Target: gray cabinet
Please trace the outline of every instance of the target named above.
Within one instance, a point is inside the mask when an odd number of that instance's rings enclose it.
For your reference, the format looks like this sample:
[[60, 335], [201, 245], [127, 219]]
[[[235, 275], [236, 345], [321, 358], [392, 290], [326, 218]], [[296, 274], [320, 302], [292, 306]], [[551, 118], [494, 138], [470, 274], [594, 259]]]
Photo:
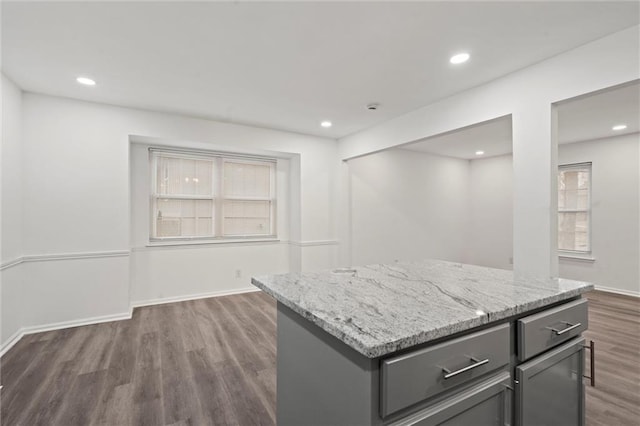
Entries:
[[577, 338], [565, 344], [516, 367], [515, 373], [516, 379], [516, 426], [554, 426], [561, 425], [584, 426], [584, 386], [582, 380], [584, 369], [584, 338]]
[[564, 304], [555, 308], [546, 310], [534, 315], [527, 316], [517, 321], [518, 327], [517, 333], [518, 337], [518, 360], [522, 362], [562, 343], [578, 336], [588, 328], [588, 300], [583, 299]]
[[502, 426], [511, 425], [511, 377], [509, 373], [503, 372], [476, 385], [466, 389], [443, 401], [393, 424], [393, 426]]
[[584, 338], [572, 335], [586, 329], [587, 303], [580, 301], [572, 301], [551, 308], [515, 315], [498, 324], [491, 324], [482, 329], [380, 358], [366, 358], [282, 304], [278, 302], [278, 347], [277, 414], [279, 426], [414, 426], [584, 426], [584, 391], [582, 380], [584, 365]]
[[437, 345], [386, 359], [381, 364], [381, 416], [385, 417], [393, 413], [436, 395], [470, 382], [491, 372], [508, 366], [510, 361], [510, 327], [508, 323], [499, 326], [447, 341]]

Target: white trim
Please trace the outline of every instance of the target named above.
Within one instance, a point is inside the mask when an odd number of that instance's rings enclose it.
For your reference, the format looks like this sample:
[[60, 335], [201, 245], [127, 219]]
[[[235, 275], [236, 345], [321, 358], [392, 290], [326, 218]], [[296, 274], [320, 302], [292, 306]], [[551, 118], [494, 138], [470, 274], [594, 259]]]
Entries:
[[134, 302], [130, 303], [130, 308], [128, 312], [117, 314], [88, 318], [80, 320], [74, 320], [38, 326], [22, 327], [17, 331], [4, 343], [0, 346], [0, 356], [2, 356], [16, 344], [24, 335], [67, 328], [96, 324], [114, 321], [132, 319], [132, 314], [134, 309], [139, 307], [184, 301], [246, 293], [262, 291], [258, 288], [253, 286], [241, 289], [195, 294], [191, 295], [165, 298]]
[[8, 338], [6, 342], [1, 345], [0, 349], [0, 356], [2, 356], [10, 349], [25, 335], [23, 327], [22, 329], [17, 330], [12, 336]]
[[131, 302], [131, 307], [132, 309], [140, 307], [185, 301], [224, 296], [247, 293], [261, 291], [259, 288], [253, 286], [240, 289], [232, 290], [218, 291], [187, 295], [153, 299]]
[[116, 314], [94, 317], [87, 318], [79, 320], [73, 320], [36, 326], [23, 327], [11, 336], [6, 343], [3, 344], [0, 352], [0, 356], [4, 355], [7, 351], [17, 343], [24, 335], [75, 327], [89, 325], [120, 320], [132, 319], [132, 311], [131, 309], [127, 312]]
[[218, 239], [202, 237], [198, 238], [179, 238], [169, 237], [171, 238], [155, 239], [150, 241], [144, 248], [151, 248], [167, 246], [173, 247], [182, 246], [205, 245], [215, 245], [222, 244], [226, 245], [231, 244], [238, 244], [243, 245], [249, 243], [277, 243], [281, 241], [277, 238], [273, 237], [258, 238], [244, 237]]
[[128, 310], [130, 311], [121, 313], [86, 318], [78, 320], [72, 320], [53, 323], [45, 325], [25, 327], [22, 329], [25, 334], [30, 334], [61, 329], [76, 327], [120, 320], [131, 319], [132, 313], [131, 309]]
[[131, 250], [132, 253], [168, 249], [166, 250], [179, 249], [193, 249], [217, 247], [236, 247], [260, 245], [270, 245], [287, 244], [287, 242], [275, 239], [267, 239], [263, 240], [253, 240], [231, 241], [226, 241], [210, 242], [212, 241], [201, 242], [193, 241], [181, 244], [169, 243], [150, 244], [145, 246], [133, 247]]
[[151, 155], [158, 157], [181, 158], [194, 159], [198, 160], [204, 158], [219, 158], [233, 160], [240, 162], [267, 163], [275, 163], [277, 158], [269, 155], [263, 156], [263, 155], [221, 150], [203, 150], [192, 148], [187, 148], [172, 146], [151, 146], [147, 148]]
[[334, 240], [311, 240], [307, 241], [289, 241], [289, 244], [294, 246], [303, 247], [321, 246], [324, 245], [338, 245], [340, 241]]
[[[129, 144], [144, 145], [147, 149], [153, 147], [158, 148], [162, 150], [175, 148], [188, 150], [191, 151], [196, 150], [208, 152], [214, 151], [217, 152], [231, 152], [252, 157], [258, 157], [273, 158], [289, 160], [301, 155], [297, 153], [259, 149], [245, 149], [238, 147], [225, 145], [213, 144], [213, 141], [204, 142], [175, 139], [169, 139], [133, 134], [128, 134]], [[262, 127], [265, 129], [274, 132], [283, 133], [279, 130], [269, 129]], [[249, 127], [260, 128], [255, 126]], [[142, 110], [147, 112], [150, 110]]]
[[18, 258], [8, 261], [4, 263], [0, 264], [0, 271], [16, 266], [24, 262], [24, 261], [23, 257], [18, 257]]
[[118, 251], [85, 252], [73, 253], [43, 254], [39, 255], [27, 255], [23, 256], [23, 261], [26, 262], [53, 261], [60, 260], [70, 260], [94, 258], [121, 257], [125, 257], [130, 255], [130, 250], [120, 250]]
[[635, 297], [640, 297], [640, 291], [633, 291], [620, 289], [616, 288], [606, 287], [605, 286], [595, 285], [595, 290], [612, 293]]
[[595, 262], [595, 258], [587, 254], [575, 254], [567, 252], [563, 252], [558, 254], [559, 259], [564, 260], [574, 260], [588, 262]]
[[[311, 247], [329, 245], [339, 245], [339, 240], [314, 240], [302, 241], [284, 240], [265, 238], [267, 239], [247, 239], [212, 241], [191, 241], [187, 243], [158, 243], [152, 244], [142, 247], [134, 247], [129, 250], [90, 252], [62, 253], [33, 255], [27, 255], [10, 260], [0, 264], [0, 270], [4, 270], [18, 265], [22, 263], [31, 262], [86, 259], [95, 258], [124, 257], [128, 256], [133, 252], [148, 251], [165, 248], [173, 249], [198, 248], [201, 246], [214, 246], [218, 245], [229, 246], [242, 246], [250, 244], [286, 244], [298, 247]], [[589, 260], [596, 260], [591, 258], [575, 257], [571, 256], [570, 258], [575, 258]], [[561, 254], [560, 257], [569, 257]]]
[[0, 265], [0, 270], [4, 270], [22, 263], [35, 262], [65, 260], [72, 260], [83, 259], [98, 258], [121, 257], [126, 257], [130, 255], [130, 250], [121, 250], [117, 251], [88, 252], [68, 253], [45, 254], [35, 255], [27, 255], [11, 260]]
[[248, 239], [242, 240], [199, 241], [195, 240], [186, 243], [173, 243], [169, 242], [157, 243], [151, 243], [147, 245], [138, 247], [132, 247], [131, 252], [137, 252], [152, 251], [160, 249], [189, 249], [202, 248], [202, 246], [234, 246], [257, 245], [282, 244], [298, 247], [310, 247], [330, 245], [339, 245], [339, 241], [335, 240], [321, 240], [299, 241], [272, 239]]

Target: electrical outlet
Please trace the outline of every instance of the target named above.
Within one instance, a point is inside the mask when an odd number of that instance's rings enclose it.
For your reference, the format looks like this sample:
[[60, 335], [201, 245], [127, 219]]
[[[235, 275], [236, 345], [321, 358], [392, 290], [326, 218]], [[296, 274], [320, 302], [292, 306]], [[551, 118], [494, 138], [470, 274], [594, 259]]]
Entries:
[[513, 265], [513, 257], [510, 257], [509, 260], [509, 264], [512, 265]]
[[242, 276], [242, 271], [239, 269], [238, 268], [235, 272], [235, 277], [237, 278], [241, 278]]

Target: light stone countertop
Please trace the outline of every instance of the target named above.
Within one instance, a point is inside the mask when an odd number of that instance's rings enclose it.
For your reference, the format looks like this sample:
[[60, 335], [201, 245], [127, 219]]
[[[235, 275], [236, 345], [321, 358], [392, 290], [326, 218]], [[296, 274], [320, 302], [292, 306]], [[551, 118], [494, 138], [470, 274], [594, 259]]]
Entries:
[[593, 289], [592, 283], [563, 279], [515, 277], [512, 271], [434, 260], [371, 265], [326, 271], [253, 277], [251, 282], [286, 306], [365, 356], [375, 358], [406, 348], [450, 335], [577, 296]]

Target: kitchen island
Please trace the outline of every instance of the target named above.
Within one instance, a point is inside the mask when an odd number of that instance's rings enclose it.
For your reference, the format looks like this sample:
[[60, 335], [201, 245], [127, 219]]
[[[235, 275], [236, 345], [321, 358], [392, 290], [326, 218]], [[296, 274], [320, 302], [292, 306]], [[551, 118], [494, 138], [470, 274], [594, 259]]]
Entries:
[[[546, 417], [579, 425], [583, 423], [584, 410], [582, 381], [583, 355], [581, 333], [587, 326], [587, 305], [581, 294], [594, 288], [591, 284], [572, 280], [515, 276], [509, 271], [435, 260], [400, 262], [309, 273], [253, 277], [252, 283], [275, 298], [278, 303], [277, 416], [278, 425], [495, 424], [544, 424], [546, 414], [537, 412], [558, 408]], [[550, 389], [555, 401], [545, 401]]]

